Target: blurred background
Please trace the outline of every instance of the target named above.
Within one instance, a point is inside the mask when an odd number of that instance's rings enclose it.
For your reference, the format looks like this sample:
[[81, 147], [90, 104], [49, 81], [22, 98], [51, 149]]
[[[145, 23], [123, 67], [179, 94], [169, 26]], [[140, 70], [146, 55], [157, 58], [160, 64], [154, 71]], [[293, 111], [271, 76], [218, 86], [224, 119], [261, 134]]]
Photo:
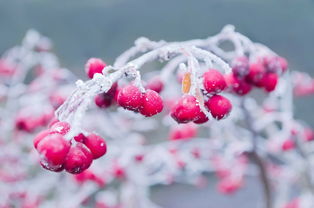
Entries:
[[[282, 56], [287, 58], [290, 64], [290, 68], [307, 72], [314, 76], [314, 0], [182, 0], [61, 0], [0, 0], [0, 53], [20, 42], [25, 33], [28, 29], [33, 28], [50, 38], [54, 44], [54, 49], [61, 60], [64, 67], [71, 69], [74, 73], [83, 78], [83, 70], [84, 64], [88, 58], [93, 56], [103, 58], [108, 64], [112, 63], [117, 56], [126, 49], [132, 46], [134, 40], [140, 36], [145, 36], [153, 40], [179, 41], [197, 38], [204, 38], [217, 33], [227, 24], [234, 24], [238, 31], [246, 35], [254, 41], [265, 44]], [[247, 201], [242, 207], [252, 208], [255, 201], [262, 197], [255, 180], [248, 180], [246, 188], [227, 200], [213, 189], [214, 184], [210, 184], [207, 188], [200, 190], [186, 186], [180, 185], [168, 188], [157, 188], [152, 197], [156, 202], [168, 208], [205, 208], [214, 203], [220, 208], [229, 208], [233, 207], [230, 200]], [[314, 118], [313, 113], [314, 99], [310, 97], [303, 98], [296, 101], [296, 116], [307, 122], [314, 128]], [[192, 197], [183, 197], [187, 195]]]

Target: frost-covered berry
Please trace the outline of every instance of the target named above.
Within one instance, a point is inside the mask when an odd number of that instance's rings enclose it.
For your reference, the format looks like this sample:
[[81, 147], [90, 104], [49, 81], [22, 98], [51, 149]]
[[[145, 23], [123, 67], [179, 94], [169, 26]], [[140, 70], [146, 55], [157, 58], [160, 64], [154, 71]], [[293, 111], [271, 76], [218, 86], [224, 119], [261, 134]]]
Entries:
[[50, 134], [50, 131], [48, 130], [44, 130], [40, 132], [39, 132], [34, 139], [33, 142], [34, 147], [37, 149], [38, 143], [43, 139]]
[[233, 60], [231, 64], [233, 74], [238, 78], [242, 78], [249, 74], [249, 61], [247, 57], [243, 56], [241, 57], [239, 57]]
[[277, 85], [278, 79], [278, 75], [275, 73], [266, 73], [263, 78], [262, 77], [261, 84], [262, 86], [265, 91], [270, 92], [274, 91]]
[[240, 79], [238, 78], [233, 74], [232, 73], [225, 76], [225, 79], [229, 88], [235, 93], [242, 96], [247, 94], [251, 91], [252, 87], [252, 85], [245, 81], [247, 80], [243, 79]]
[[246, 81], [247, 81], [252, 84], [253, 84], [258, 87], [260, 87], [260, 82], [264, 75], [265, 71], [265, 69], [262, 63], [258, 62], [253, 62], [255, 63], [251, 63], [249, 67], [249, 73], [246, 77]]
[[70, 124], [66, 122], [59, 122], [61, 121], [57, 122], [51, 126], [50, 131], [51, 134], [55, 134], [55, 133], [59, 134], [64, 135], [68, 133], [70, 129]]
[[147, 117], [149, 117], [159, 113], [163, 110], [163, 103], [162, 99], [158, 93], [152, 90], [147, 89], [143, 96], [142, 105], [139, 111], [141, 114]]
[[82, 172], [88, 168], [89, 168], [92, 163], [93, 159], [93, 156], [91, 152], [84, 144], [80, 143], [76, 143], [75, 145], [71, 147], [65, 159], [64, 166], [64, 167], [66, 171], [73, 174], [77, 174]]
[[158, 93], [159, 93], [163, 90], [164, 86], [164, 85], [162, 81], [159, 77], [153, 77], [152, 79], [148, 80], [145, 86], [146, 89], [149, 89], [157, 92]]
[[85, 71], [89, 78], [93, 78], [94, 74], [97, 73], [102, 73], [103, 68], [106, 67], [106, 63], [100, 59], [98, 58], [90, 58], [87, 62], [85, 66]]
[[40, 155], [41, 163], [46, 169], [53, 171], [59, 170], [64, 163], [70, 148], [70, 144], [62, 135], [58, 134], [53, 134], [47, 136], [43, 139], [37, 144], [37, 151], [38, 151]]
[[286, 71], [288, 66], [286, 59], [283, 58], [279, 56], [268, 56], [263, 58], [263, 62], [267, 72], [276, 73], [282, 73]]
[[93, 156], [94, 159], [96, 159], [104, 155], [107, 151], [107, 146], [105, 140], [101, 137], [97, 135], [92, 133], [93, 134], [90, 134], [84, 139], [84, 143], [88, 148], [91, 152]]
[[119, 91], [117, 99], [118, 104], [122, 107], [126, 109], [138, 112], [142, 104], [142, 100], [143, 96], [142, 92], [135, 86], [131, 84], [124, 87], [120, 90]]
[[229, 115], [229, 114], [232, 109], [232, 105], [230, 101], [226, 98], [220, 95], [215, 95], [208, 99], [208, 101], [204, 103], [208, 109], [213, 117], [218, 120], [222, 119]]
[[171, 117], [179, 123], [187, 123], [191, 121], [194, 121], [198, 119], [201, 112], [199, 105], [199, 104], [194, 96], [190, 95], [185, 95], [178, 100], [178, 101], [173, 107], [171, 111]]
[[222, 73], [214, 69], [210, 69], [203, 74], [203, 84], [206, 91], [211, 94], [215, 94], [220, 92], [224, 90], [226, 87], [226, 83], [224, 77]]
[[204, 112], [200, 112], [200, 114], [199, 114], [197, 119], [193, 121], [195, 124], [201, 124], [205, 123], [209, 120], [207, 116], [206, 116]]

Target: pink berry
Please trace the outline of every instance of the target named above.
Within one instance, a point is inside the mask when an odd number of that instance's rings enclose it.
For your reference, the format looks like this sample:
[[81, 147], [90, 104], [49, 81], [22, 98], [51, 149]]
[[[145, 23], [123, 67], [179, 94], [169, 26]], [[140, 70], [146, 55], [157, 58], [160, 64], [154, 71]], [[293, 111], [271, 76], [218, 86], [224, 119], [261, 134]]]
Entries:
[[152, 90], [149, 90], [149, 89], [144, 93], [143, 98], [142, 105], [139, 111], [140, 111], [141, 114], [147, 117], [149, 117], [159, 113], [163, 110], [163, 103], [162, 99], [158, 93]]
[[262, 87], [263, 87], [265, 91], [270, 92], [274, 91], [277, 85], [278, 79], [278, 75], [275, 73], [266, 73], [262, 79], [261, 81]]
[[215, 119], [219, 120], [224, 118], [229, 115], [229, 114], [232, 109], [232, 105], [228, 99], [220, 95], [215, 95], [210, 98], [209, 99], [205, 104], [212, 115]]
[[73, 174], [77, 174], [82, 172], [88, 168], [89, 168], [92, 163], [93, 159], [93, 156], [91, 152], [84, 144], [80, 143], [76, 143], [75, 145], [71, 147], [67, 155], [65, 160], [64, 167], [66, 171]]
[[243, 181], [239, 179], [225, 178], [220, 181], [218, 185], [218, 189], [221, 193], [226, 194], [231, 194], [238, 190], [243, 184]]
[[185, 95], [178, 100], [178, 101], [173, 107], [171, 111], [171, 115], [174, 120], [175, 120], [179, 123], [188, 123], [188, 122], [197, 120], [199, 118], [201, 111], [199, 105], [199, 104], [194, 96], [190, 95]]
[[249, 72], [249, 61], [247, 57], [243, 56], [241, 57], [237, 57], [239, 58], [234, 59], [231, 65], [232, 67], [232, 71], [235, 76], [239, 78], [242, 78], [246, 76]]
[[38, 143], [43, 139], [50, 134], [50, 131], [48, 130], [44, 130], [40, 132], [39, 132], [34, 139], [33, 142], [34, 147], [37, 149]]
[[197, 133], [197, 129], [196, 125], [192, 124], [180, 124], [171, 128], [170, 132], [169, 133], [169, 139], [172, 140], [178, 140], [187, 139], [191, 138], [196, 137]]
[[294, 149], [295, 145], [295, 143], [292, 139], [289, 139], [285, 140], [282, 144], [282, 150], [284, 151], [288, 151]]
[[70, 124], [66, 122], [59, 122], [61, 121], [57, 122], [51, 126], [50, 131], [51, 134], [57, 134], [55, 133], [59, 134], [64, 135], [68, 133], [70, 129]]
[[89, 134], [85, 139], [84, 144], [88, 147], [92, 154], [94, 159], [96, 159], [104, 155], [107, 151], [107, 146], [105, 140], [101, 137], [95, 134]]
[[145, 85], [146, 89], [148, 89], [158, 92], [156, 93], [160, 93], [163, 90], [164, 86], [164, 85], [160, 78], [159, 77], [155, 77], [147, 81], [146, 86]]
[[280, 64], [281, 68], [281, 69], [283, 73], [287, 71], [288, 67], [288, 63], [286, 59], [282, 57], [278, 57], [278, 60]]
[[93, 77], [95, 73], [102, 73], [103, 68], [106, 66], [106, 63], [101, 60], [102, 59], [96, 58], [90, 58], [87, 62], [85, 66], [85, 71], [89, 78], [93, 78]]
[[252, 87], [251, 84], [247, 83], [244, 79], [240, 79], [236, 77], [232, 74], [229, 74], [225, 76], [225, 77], [228, 87], [230, 87], [234, 93], [235, 93], [242, 96], [247, 94], [251, 91]]
[[249, 83], [253, 84], [258, 87], [260, 87], [259, 83], [262, 78], [263, 78], [265, 71], [264, 65], [259, 62], [254, 62], [256, 63], [251, 63], [249, 67], [249, 73], [246, 77], [246, 79]]
[[139, 89], [136, 86], [132, 85], [128, 85], [126, 86], [120, 90], [119, 91], [117, 99], [118, 104], [122, 107], [129, 110], [133, 111], [138, 112], [142, 104], [142, 101], [143, 95]]
[[50, 170], [55, 171], [61, 168], [69, 151], [70, 147], [70, 145], [68, 141], [64, 139], [63, 135], [58, 134], [54, 134], [52, 135], [48, 135], [37, 144], [37, 150], [39, 153], [41, 158], [41, 162], [45, 167], [46, 168]]
[[215, 94], [220, 92], [224, 90], [226, 87], [226, 83], [223, 74], [218, 71], [214, 69], [209, 69], [208, 71], [203, 74], [203, 84], [206, 91], [211, 94]]

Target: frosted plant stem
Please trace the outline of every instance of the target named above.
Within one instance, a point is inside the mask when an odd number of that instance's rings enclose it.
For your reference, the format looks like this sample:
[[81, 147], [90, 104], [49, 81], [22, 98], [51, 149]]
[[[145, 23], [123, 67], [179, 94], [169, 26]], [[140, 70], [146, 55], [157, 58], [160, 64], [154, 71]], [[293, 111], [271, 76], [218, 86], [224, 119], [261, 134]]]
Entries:
[[258, 139], [258, 134], [253, 125], [253, 118], [252, 118], [250, 113], [246, 107], [245, 103], [245, 99], [242, 99], [241, 105], [245, 118], [244, 118], [249, 130], [250, 131], [252, 135], [251, 139], [252, 143], [252, 150], [248, 153], [249, 157], [256, 165], [259, 170], [260, 178], [261, 183], [263, 188], [265, 203], [265, 208], [273, 208], [272, 197], [271, 185], [267, 172], [264, 159], [261, 157], [257, 151]]

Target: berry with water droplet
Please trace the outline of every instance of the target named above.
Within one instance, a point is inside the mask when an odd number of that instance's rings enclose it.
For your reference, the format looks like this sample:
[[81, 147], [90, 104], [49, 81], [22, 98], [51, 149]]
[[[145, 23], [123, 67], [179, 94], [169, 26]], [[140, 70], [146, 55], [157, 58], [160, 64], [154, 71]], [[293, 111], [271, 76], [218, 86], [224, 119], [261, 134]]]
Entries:
[[70, 173], [75, 174], [81, 173], [82, 172], [88, 168], [89, 168], [92, 163], [93, 159], [93, 156], [91, 152], [84, 144], [80, 143], [76, 143], [73, 147], [72, 145], [65, 159], [64, 166], [65, 170]]

